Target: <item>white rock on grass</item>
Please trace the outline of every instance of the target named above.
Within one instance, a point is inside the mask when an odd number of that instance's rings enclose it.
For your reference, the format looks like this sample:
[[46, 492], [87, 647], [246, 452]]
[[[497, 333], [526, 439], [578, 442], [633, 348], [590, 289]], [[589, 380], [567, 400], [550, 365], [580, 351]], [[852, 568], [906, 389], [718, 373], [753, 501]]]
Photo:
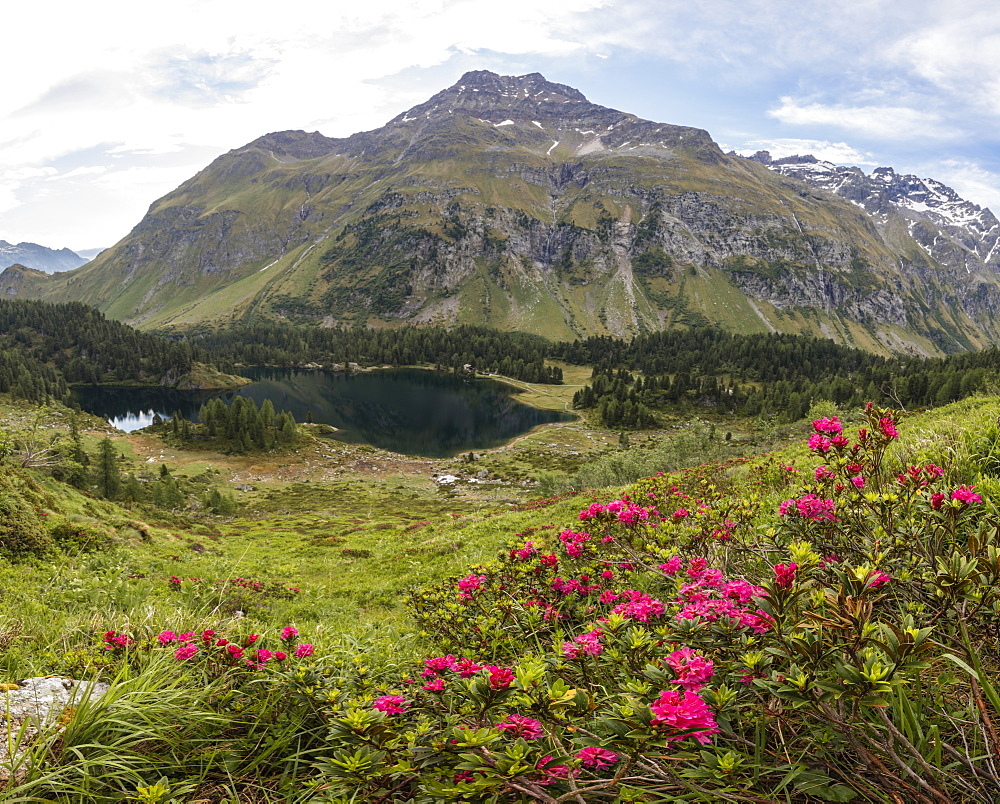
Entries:
[[82, 681], [62, 677], [49, 676], [30, 678], [17, 683], [19, 687], [0, 692], [0, 710], [4, 711], [0, 722], [0, 782], [20, 779], [27, 769], [19, 766], [22, 758], [39, 732], [70, 714], [81, 699], [88, 697], [92, 699], [102, 696], [110, 687], [106, 682]]

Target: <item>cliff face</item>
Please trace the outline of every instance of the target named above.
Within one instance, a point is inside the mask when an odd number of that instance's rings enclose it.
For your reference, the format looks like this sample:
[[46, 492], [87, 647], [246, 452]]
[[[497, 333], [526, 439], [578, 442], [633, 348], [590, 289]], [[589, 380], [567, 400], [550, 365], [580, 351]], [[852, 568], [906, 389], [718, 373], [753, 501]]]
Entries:
[[[871, 209], [844, 193], [803, 183], [803, 175], [722, 153], [705, 130], [657, 123], [591, 103], [578, 91], [534, 74], [512, 78], [482, 71], [466, 74], [458, 83], [376, 129], [339, 140], [302, 132], [274, 132], [225, 155], [158, 202], [127, 238], [81, 269], [23, 287], [26, 294], [91, 302], [115, 317], [150, 326], [215, 321], [250, 315], [271, 315], [324, 323], [481, 323], [562, 338], [603, 333], [622, 335], [668, 327], [713, 323], [735, 331], [777, 330], [818, 334], [875, 350], [903, 349], [929, 353], [975, 348], [993, 340], [998, 291], [992, 254], [963, 276], [960, 259], [987, 248], [957, 222], [877, 212], [909, 177], [881, 183], [882, 196], [865, 190]], [[932, 225], [948, 232], [955, 254], [922, 246]]]

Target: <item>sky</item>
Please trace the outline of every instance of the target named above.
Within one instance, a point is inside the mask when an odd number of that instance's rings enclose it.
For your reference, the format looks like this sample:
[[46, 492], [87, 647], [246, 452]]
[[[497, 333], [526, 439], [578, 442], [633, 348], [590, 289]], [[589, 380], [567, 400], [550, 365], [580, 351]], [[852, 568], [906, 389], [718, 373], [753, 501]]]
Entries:
[[219, 156], [268, 132], [302, 128], [336, 138], [376, 127], [453, 83], [467, 70], [484, 69], [513, 76], [534, 72], [581, 90], [591, 101], [656, 121], [705, 128], [725, 150], [769, 150], [775, 156], [804, 153], [867, 170], [880, 165], [944, 182], [972, 202], [1000, 211], [1000, 17], [992, 0], [843, 0], [835, 4], [805, 0], [490, 0], [301, 0], [289, 6], [256, 0], [97, 0], [87, 3], [19, 3], [5, 10], [4, 62], [9, 75], [0, 85], [0, 239], [81, 250], [112, 246], [138, 223], [151, 204]]

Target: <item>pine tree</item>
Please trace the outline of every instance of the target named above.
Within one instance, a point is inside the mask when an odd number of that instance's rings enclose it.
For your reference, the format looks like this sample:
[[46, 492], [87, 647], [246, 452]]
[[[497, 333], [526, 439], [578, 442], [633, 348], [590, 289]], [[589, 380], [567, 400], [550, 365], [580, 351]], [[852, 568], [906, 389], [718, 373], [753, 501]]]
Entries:
[[118, 456], [113, 443], [106, 437], [100, 442], [97, 459], [95, 466], [95, 480], [101, 495], [107, 499], [114, 500], [118, 498], [121, 493], [122, 481], [118, 460]]

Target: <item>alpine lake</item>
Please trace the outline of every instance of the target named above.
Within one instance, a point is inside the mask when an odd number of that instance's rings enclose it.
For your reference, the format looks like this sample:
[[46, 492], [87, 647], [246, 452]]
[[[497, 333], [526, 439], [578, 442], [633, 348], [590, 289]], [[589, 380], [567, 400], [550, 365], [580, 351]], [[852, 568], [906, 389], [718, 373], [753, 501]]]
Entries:
[[155, 414], [169, 420], [177, 410], [189, 421], [197, 422], [200, 407], [217, 396], [229, 404], [237, 395], [252, 399], [259, 408], [269, 398], [277, 411], [289, 411], [297, 421], [329, 425], [337, 429], [329, 437], [349, 443], [362, 443], [405, 455], [435, 458], [451, 457], [463, 452], [498, 447], [542, 424], [573, 420], [570, 414], [533, 407], [517, 400], [517, 388], [488, 378], [471, 378], [418, 369], [386, 369], [356, 373], [266, 368], [243, 369], [242, 374], [254, 382], [237, 390], [222, 392], [186, 392], [156, 387], [77, 386], [72, 390], [75, 401], [87, 412], [106, 418], [114, 427], [129, 432], [151, 425]]

